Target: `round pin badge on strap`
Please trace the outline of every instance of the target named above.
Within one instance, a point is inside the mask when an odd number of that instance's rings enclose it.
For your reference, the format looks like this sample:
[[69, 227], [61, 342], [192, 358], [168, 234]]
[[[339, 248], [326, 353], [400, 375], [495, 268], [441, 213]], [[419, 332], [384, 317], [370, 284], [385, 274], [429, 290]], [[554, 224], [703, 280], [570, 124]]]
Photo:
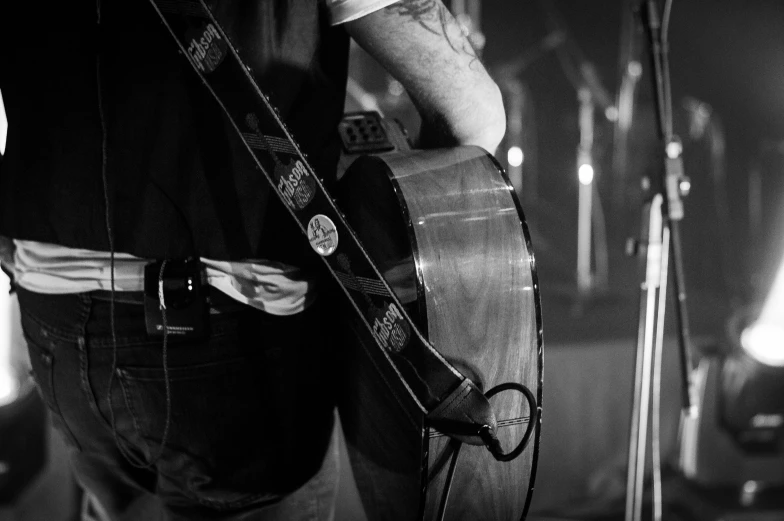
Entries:
[[336, 227], [333, 221], [328, 217], [322, 214], [318, 214], [310, 219], [307, 228], [307, 235], [312, 248], [320, 255], [325, 256], [331, 255], [337, 248], [339, 239]]

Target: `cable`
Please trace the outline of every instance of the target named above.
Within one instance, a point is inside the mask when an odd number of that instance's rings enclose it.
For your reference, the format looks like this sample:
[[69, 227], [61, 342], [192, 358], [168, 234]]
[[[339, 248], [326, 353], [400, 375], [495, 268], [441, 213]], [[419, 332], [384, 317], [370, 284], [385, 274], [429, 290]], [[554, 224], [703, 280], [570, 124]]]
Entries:
[[[525, 449], [538, 422], [539, 410], [536, 404], [536, 400], [532, 392], [524, 385], [514, 382], [507, 382], [496, 386], [485, 393], [485, 397], [489, 399], [496, 394], [509, 390], [515, 390], [524, 395], [529, 407], [528, 425], [521, 441], [514, 450], [508, 453], [503, 453], [498, 439], [489, 426], [485, 425], [479, 431], [480, 438], [484, 441], [487, 448], [498, 462], [508, 462], [517, 458]], [[462, 445], [460, 441], [453, 439], [451, 443], [454, 450], [450, 461], [450, 465], [446, 476], [438, 513], [436, 517], [437, 521], [443, 521], [450, 492], [454, 477], [457, 462]]]
[[454, 448], [454, 452], [451, 458], [450, 463], [445, 482], [438, 513], [436, 519], [439, 521], [444, 521], [445, 517], [446, 508], [454, 476], [456, 465], [462, 446], [462, 442], [453, 439]]
[[660, 132], [665, 143], [669, 143], [673, 138], [672, 107], [670, 77], [668, 53], [668, 31], [672, 0], [667, 0], [663, 13], [659, 13], [656, 0], [645, 0], [642, 10], [646, 28], [649, 33], [653, 56], [652, 62], [655, 86], [660, 87], [655, 89], [657, 104], [657, 113]]
[[672, 0], [665, 0], [665, 4], [662, 15], [662, 20], [660, 37], [662, 49], [662, 72], [664, 76], [664, 85], [665, 107], [668, 115], [667, 128], [667, 137], [671, 140], [673, 136], [673, 119], [672, 98], [670, 74], [669, 59], [669, 24], [672, 8]]
[[663, 10], [662, 21], [661, 36], [663, 44], [668, 45], [669, 26], [671, 15], [673, 0], [665, 0], [665, 4]]
[[[117, 342], [115, 312], [115, 249], [113, 229], [110, 208], [110, 198], [108, 184], [108, 135], [104, 107], [103, 92], [101, 78], [101, 65], [100, 52], [96, 56], [96, 86], [99, 117], [101, 128], [101, 174], [104, 204], [104, 213], [106, 234], [110, 252], [110, 326], [112, 341], [112, 362], [107, 390], [107, 398], [112, 434], [118, 449], [130, 464], [138, 468], [150, 468], [155, 465], [162, 455], [168, 438], [171, 414], [171, 393], [168, 368], [168, 331], [164, 297], [162, 292], [163, 282], [163, 275], [166, 261], [162, 262], [159, 274], [159, 295], [163, 324], [163, 345], [162, 350], [166, 395], [166, 417], [162, 442], [156, 455], [147, 464], [142, 461], [126, 447], [122, 443], [116, 429], [116, 420], [113, 407], [112, 390], [114, 383], [114, 378], [118, 363]], [[96, 0], [96, 22], [100, 27], [101, 21], [101, 0]]]
[[163, 336], [163, 341], [162, 352], [164, 376], [166, 403], [166, 412], [164, 428], [162, 436], [162, 440], [157, 455], [151, 459], [150, 466], [158, 461], [165, 449], [168, 438], [171, 420], [171, 407], [172, 403], [168, 363], [168, 325], [163, 283], [164, 269], [168, 261], [164, 260], [161, 265], [158, 277], [158, 288], [159, 304], [162, 316]]

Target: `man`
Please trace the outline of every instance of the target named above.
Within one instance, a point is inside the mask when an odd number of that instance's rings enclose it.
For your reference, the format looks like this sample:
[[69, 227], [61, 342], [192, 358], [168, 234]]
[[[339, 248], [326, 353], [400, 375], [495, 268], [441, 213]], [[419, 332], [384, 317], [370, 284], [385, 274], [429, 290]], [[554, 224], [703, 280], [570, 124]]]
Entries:
[[[0, 9], [0, 82], [9, 118], [8, 148], [0, 172], [0, 234], [14, 239], [15, 255], [2, 261], [15, 275], [34, 374], [57, 427], [71, 447], [74, 473], [112, 520], [148, 518], [151, 504], [160, 506], [166, 519], [330, 519], [337, 485], [336, 449], [332, 438], [333, 412], [329, 303], [319, 300], [314, 257], [256, 169], [218, 108], [183, 57], [147, 2], [97, 2], [58, 3], [44, 10], [22, 1]], [[423, 118], [420, 147], [472, 144], [494, 151], [503, 135], [505, 122], [500, 94], [441, 0], [228, 0], [214, 3], [214, 11], [327, 185], [332, 181], [339, 150], [336, 131], [345, 94], [348, 41], [350, 35], [407, 88]], [[182, 271], [173, 285], [204, 278], [208, 285], [208, 336], [192, 338], [148, 332], [145, 320], [165, 320], [144, 306], [145, 267], [154, 305], [167, 273]]]

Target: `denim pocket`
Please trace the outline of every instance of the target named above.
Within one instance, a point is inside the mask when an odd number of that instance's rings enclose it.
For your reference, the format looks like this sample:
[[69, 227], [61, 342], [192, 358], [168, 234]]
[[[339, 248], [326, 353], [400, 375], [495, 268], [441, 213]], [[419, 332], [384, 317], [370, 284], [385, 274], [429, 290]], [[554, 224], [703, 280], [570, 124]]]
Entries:
[[[41, 338], [46, 338], [50, 335], [42, 326], [30, 323], [23, 319], [23, 330], [25, 339], [27, 343], [30, 356], [32, 374], [40, 394], [49, 408], [54, 426], [72, 448], [80, 450], [80, 446], [64, 418], [59, 406], [55, 389], [54, 369], [56, 360], [55, 353], [57, 343], [53, 340], [46, 346], [41, 345]], [[37, 328], [36, 334], [30, 334], [30, 328]]]
[[[301, 446], [307, 443], [307, 433], [296, 424], [307, 418], [308, 411], [302, 406], [308, 397], [299, 392], [296, 377], [287, 366], [286, 357], [259, 355], [169, 368], [168, 375], [171, 405], [169, 430], [161, 457], [156, 463], [161, 477], [161, 487], [184, 494], [191, 499], [216, 508], [232, 508], [267, 500], [274, 501], [303, 484], [318, 469], [323, 453], [312, 453]], [[141, 449], [148, 457], [155, 456], [160, 449], [165, 428], [167, 411], [166, 375], [162, 367], [126, 367], [119, 369], [117, 374]]]

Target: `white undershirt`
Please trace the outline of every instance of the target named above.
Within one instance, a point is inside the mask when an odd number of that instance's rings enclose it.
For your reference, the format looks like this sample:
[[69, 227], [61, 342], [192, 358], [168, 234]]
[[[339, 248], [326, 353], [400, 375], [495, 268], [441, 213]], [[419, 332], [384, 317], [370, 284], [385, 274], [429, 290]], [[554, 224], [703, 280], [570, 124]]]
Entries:
[[[201, 258], [208, 284], [241, 302], [276, 315], [289, 315], [297, 313], [306, 308], [315, 298], [315, 286], [313, 282], [302, 277], [301, 269], [266, 260], [228, 261], [219, 261]], [[111, 260], [108, 252], [71, 248], [58, 245], [31, 241], [14, 240], [16, 247], [14, 261], [15, 280], [21, 287], [34, 292], [48, 294], [62, 294], [111, 289]], [[116, 291], [143, 291], [144, 266], [151, 261], [120, 252], [115, 254], [114, 277]]]

